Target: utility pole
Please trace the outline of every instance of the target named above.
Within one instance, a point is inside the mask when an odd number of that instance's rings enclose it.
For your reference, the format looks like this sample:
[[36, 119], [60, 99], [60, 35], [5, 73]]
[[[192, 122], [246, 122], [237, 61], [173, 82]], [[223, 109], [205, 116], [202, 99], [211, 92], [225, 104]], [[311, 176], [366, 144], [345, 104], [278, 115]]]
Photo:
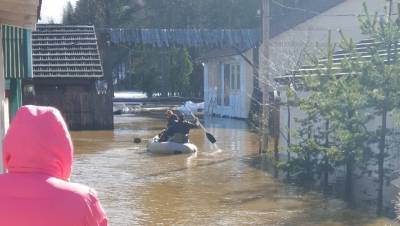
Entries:
[[259, 49], [259, 85], [262, 92], [262, 114], [260, 118], [261, 136], [261, 152], [267, 151], [268, 145], [268, 123], [269, 119], [268, 108], [269, 74], [269, 50], [270, 28], [270, 0], [261, 0], [261, 25], [262, 43]]

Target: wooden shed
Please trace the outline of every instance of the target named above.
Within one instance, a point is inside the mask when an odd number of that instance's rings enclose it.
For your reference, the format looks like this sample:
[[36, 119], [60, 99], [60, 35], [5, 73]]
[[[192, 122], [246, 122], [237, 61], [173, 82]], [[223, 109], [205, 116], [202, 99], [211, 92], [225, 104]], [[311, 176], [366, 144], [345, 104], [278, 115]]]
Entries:
[[78, 25], [37, 24], [37, 30], [32, 35], [33, 67], [33, 80], [24, 82], [24, 104], [48, 105], [56, 107], [61, 111], [65, 118], [70, 129], [76, 130], [109, 129], [113, 129], [112, 95], [104, 78], [101, 59], [99, 53], [97, 39], [94, 26]]

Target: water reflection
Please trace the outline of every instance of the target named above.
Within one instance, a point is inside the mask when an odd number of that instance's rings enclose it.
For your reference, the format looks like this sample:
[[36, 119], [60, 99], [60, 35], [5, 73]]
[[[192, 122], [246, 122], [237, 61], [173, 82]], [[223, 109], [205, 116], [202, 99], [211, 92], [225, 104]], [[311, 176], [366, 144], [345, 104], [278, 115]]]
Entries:
[[391, 222], [386, 219], [371, 219], [357, 211], [347, 209], [344, 203], [335, 199], [326, 199], [317, 193], [305, 191], [297, 187], [283, 184], [273, 179], [262, 167], [262, 162], [258, 159], [258, 140], [256, 135], [248, 131], [245, 122], [231, 119], [207, 119], [208, 130], [216, 136], [219, 149], [213, 149], [201, 129], [191, 131], [191, 139], [199, 148], [199, 153], [192, 155], [180, 155], [164, 156], [150, 155], [145, 152], [145, 142], [134, 144], [133, 138], [151, 139], [165, 124], [164, 120], [130, 115], [115, 118], [116, 130], [112, 132], [73, 132], [73, 136], [76, 152], [73, 180], [87, 184], [96, 188], [108, 214], [112, 225], [250, 225], [384, 225]]

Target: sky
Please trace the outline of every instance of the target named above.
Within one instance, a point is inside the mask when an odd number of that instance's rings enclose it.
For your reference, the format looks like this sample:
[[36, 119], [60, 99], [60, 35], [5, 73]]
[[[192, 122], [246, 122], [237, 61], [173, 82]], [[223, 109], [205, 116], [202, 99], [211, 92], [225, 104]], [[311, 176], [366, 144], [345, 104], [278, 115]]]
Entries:
[[51, 18], [53, 19], [55, 23], [61, 23], [62, 19], [63, 9], [67, 2], [71, 2], [74, 6], [77, 0], [43, 0], [41, 11], [41, 18], [40, 23], [44, 23], [48, 22]]

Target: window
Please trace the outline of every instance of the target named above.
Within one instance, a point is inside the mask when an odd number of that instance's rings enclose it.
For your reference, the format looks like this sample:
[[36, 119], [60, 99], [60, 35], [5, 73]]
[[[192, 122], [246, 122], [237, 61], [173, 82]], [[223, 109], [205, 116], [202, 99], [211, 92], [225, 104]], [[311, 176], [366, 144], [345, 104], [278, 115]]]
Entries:
[[230, 68], [230, 88], [231, 90], [235, 90], [235, 79], [236, 81], [235, 74], [235, 65], [231, 65]]
[[236, 90], [240, 90], [241, 84], [240, 86], [241, 82], [240, 84], [241, 76], [240, 69], [240, 65], [236, 65]]
[[232, 91], [236, 91], [240, 90], [240, 71], [240, 65], [232, 65], [234, 64], [230, 65], [230, 88]]
[[218, 69], [219, 69], [217, 75], [219, 76], [216, 76], [215, 85], [218, 88], [216, 89], [217, 95], [217, 103], [220, 107], [222, 104], [222, 79], [221, 81], [222, 73], [221, 75], [222, 71], [222, 66], [220, 63]]
[[[217, 81], [218, 79], [220, 80], [216, 83], [218, 84], [218, 89], [220, 88], [221, 89], [217, 91], [217, 104], [220, 106], [230, 106], [230, 98], [231, 94], [240, 90], [241, 83], [240, 72], [240, 65], [236, 64], [220, 64], [221, 72], [220, 76], [217, 76]], [[223, 80], [223, 85], [222, 83]]]
[[224, 64], [224, 106], [229, 106], [230, 104], [230, 90], [231, 72], [230, 68], [231, 69], [229, 64]]

